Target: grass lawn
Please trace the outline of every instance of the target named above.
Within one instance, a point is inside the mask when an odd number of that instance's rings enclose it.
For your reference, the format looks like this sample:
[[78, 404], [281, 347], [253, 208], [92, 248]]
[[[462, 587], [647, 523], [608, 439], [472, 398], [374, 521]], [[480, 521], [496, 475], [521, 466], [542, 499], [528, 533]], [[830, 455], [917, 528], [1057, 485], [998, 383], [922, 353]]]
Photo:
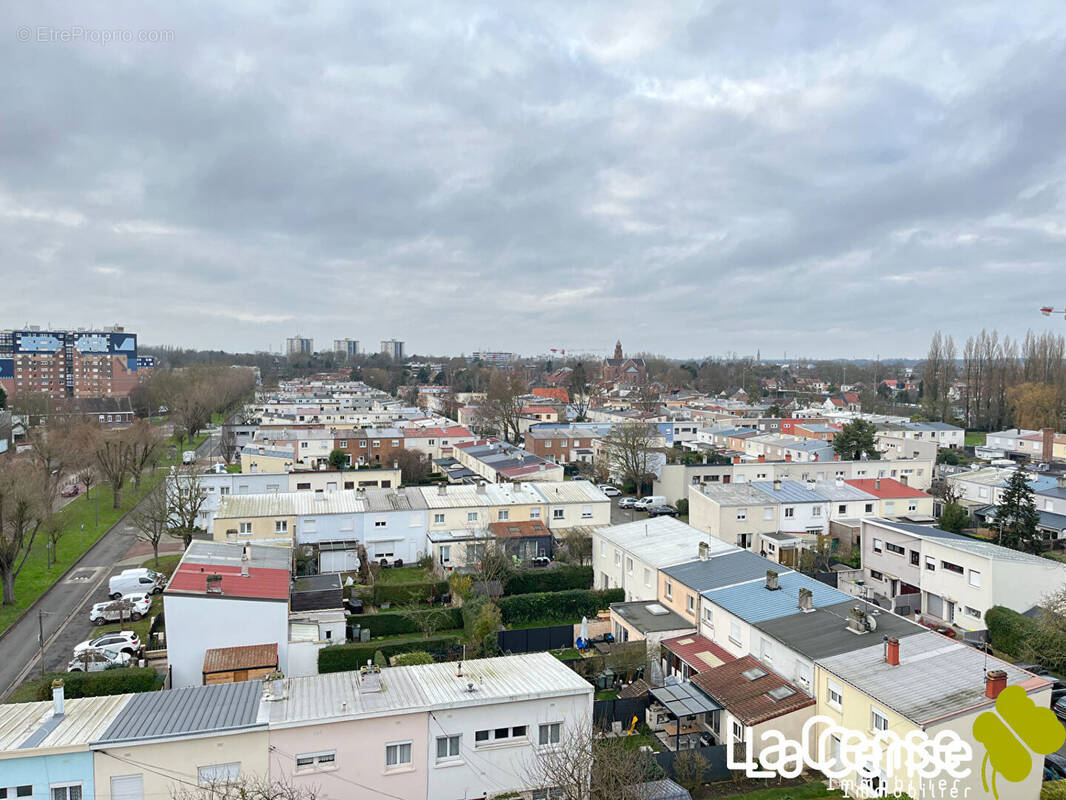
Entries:
[[429, 580], [429, 576], [423, 568], [416, 566], [403, 566], [405, 567], [382, 569], [379, 573], [377, 580], [382, 583], [390, 584], [409, 583], [414, 583]]
[[[840, 791], [827, 789], [825, 783], [818, 781], [799, 786], [763, 789], [752, 792], [724, 797], [723, 800], [818, 800], [822, 798], [835, 798], [844, 796]], [[696, 795], [710, 797], [711, 795]]]
[[241, 473], [241, 465], [239, 463], [235, 464], [227, 465], [226, 470], [227, 473]]
[[552, 655], [561, 660], [570, 660], [582, 657], [580, 653], [575, 647], [563, 650], [551, 651]]
[[171, 577], [181, 559], [182, 553], [176, 554], [160, 555], [158, 565], [155, 564], [154, 559], [150, 557], [140, 565], [143, 567], [155, 570]]
[[[47, 539], [41, 534], [35, 540], [28, 557], [15, 582], [16, 603], [9, 606], [0, 606], [0, 633], [7, 630], [24, 610], [53, 585], [62, 573], [126, 513], [163, 480], [173, 460], [165, 455], [160, 468], [153, 473], [144, 472], [139, 492], [133, 488], [132, 481], [122, 488], [120, 509], [113, 509], [113, 491], [108, 483], [93, 487], [89, 493], [80, 496], [56, 513], [62, 523], [63, 534], [56, 545], [52, 567], [48, 569]], [[207, 434], [197, 437], [197, 444], [203, 441]], [[97, 497], [99, 501], [99, 517], [97, 525]], [[167, 453], [167, 445], [162, 450]]]
[[515, 630], [571, 624], [580, 624], [581, 619], [552, 618], [543, 618], [523, 623], [508, 624], [506, 627], [510, 630]]
[[618, 699], [618, 695], [617, 691], [612, 689], [613, 690], [602, 690], [595, 693], [594, 700], [614, 700]]
[[987, 434], [983, 432], [972, 431], [968, 431], [965, 433], [964, 444], [967, 446], [985, 446]]

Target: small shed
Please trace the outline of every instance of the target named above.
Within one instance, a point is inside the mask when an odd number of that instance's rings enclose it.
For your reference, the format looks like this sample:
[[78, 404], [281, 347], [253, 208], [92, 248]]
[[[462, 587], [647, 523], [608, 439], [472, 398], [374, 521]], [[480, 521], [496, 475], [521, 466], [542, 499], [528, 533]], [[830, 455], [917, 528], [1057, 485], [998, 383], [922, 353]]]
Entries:
[[208, 649], [205, 654], [203, 669], [203, 685], [234, 683], [258, 679], [278, 671], [278, 647], [277, 643], [250, 645]]
[[339, 609], [344, 607], [343, 590], [340, 574], [332, 573], [301, 577], [296, 578], [292, 586], [290, 596], [290, 611], [297, 612], [330, 609]]

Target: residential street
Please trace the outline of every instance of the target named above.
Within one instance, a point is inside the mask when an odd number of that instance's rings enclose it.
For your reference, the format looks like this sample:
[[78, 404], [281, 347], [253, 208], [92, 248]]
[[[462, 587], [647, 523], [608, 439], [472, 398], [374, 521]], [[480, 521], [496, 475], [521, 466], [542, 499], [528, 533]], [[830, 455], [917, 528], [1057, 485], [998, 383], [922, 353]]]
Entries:
[[[33, 610], [8, 630], [0, 640], [3, 657], [0, 661], [0, 697], [6, 698], [15, 687], [28, 677], [39, 672], [39, 625], [43, 625], [45, 641], [45, 670], [65, 670], [74, 645], [91, 636], [93, 628], [88, 619], [88, 611], [92, 604], [106, 599], [106, 582], [114, 572], [113, 568], [127, 557], [136, 540], [127, 516], [120, 520], [91, 547], [77, 568], [42, 596]], [[199, 456], [206, 457], [218, 451], [218, 431], [213, 431], [196, 450]], [[39, 617], [39, 611], [43, 611], [43, 624]], [[144, 556], [137, 559], [138, 563], [148, 558]], [[85, 502], [84, 497], [80, 496], [76, 499]]]

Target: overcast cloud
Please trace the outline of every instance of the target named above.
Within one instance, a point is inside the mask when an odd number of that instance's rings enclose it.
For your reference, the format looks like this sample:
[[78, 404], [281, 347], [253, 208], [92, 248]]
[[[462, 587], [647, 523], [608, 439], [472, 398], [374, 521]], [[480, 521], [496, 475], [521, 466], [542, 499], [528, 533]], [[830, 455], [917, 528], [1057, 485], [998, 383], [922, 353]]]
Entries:
[[[551, 347], [643, 350], [687, 357], [729, 352], [864, 357], [923, 354], [937, 326], [962, 338], [986, 325], [1015, 336], [1029, 328], [1064, 331], [1066, 321], [1040, 317], [1038, 306], [1066, 304], [1066, 101], [1066, 19], [1060, 3], [797, 2], [587, 3], [293, 2], [276, 4], [4, 3], [0, 13], [0, 326], [125, 324], [147, 342], [240, 350], [275, 349], [298, 330], [326, 349], [333, 338], [354, 337], [373, 350], [381, 338], [405, 338], [412, 353], [456, 353], [488, 348], [539, 354]], [[134, 42], [46, 41], [76, 34], [130, 33]]]

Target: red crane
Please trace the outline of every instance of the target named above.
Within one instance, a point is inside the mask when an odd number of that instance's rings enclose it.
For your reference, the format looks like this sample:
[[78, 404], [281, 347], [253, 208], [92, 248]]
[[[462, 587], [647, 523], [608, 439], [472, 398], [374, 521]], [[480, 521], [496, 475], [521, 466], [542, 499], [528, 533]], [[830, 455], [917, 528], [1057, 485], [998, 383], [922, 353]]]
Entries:
[[1045, 316], [1050, 316], [1054, 314], [1062, 313], [1066, 318], [1066, 310], [1058, 310], [1054, 309], [1050, 306], [1045, 306], [1040, 308], [1040, 312]]

